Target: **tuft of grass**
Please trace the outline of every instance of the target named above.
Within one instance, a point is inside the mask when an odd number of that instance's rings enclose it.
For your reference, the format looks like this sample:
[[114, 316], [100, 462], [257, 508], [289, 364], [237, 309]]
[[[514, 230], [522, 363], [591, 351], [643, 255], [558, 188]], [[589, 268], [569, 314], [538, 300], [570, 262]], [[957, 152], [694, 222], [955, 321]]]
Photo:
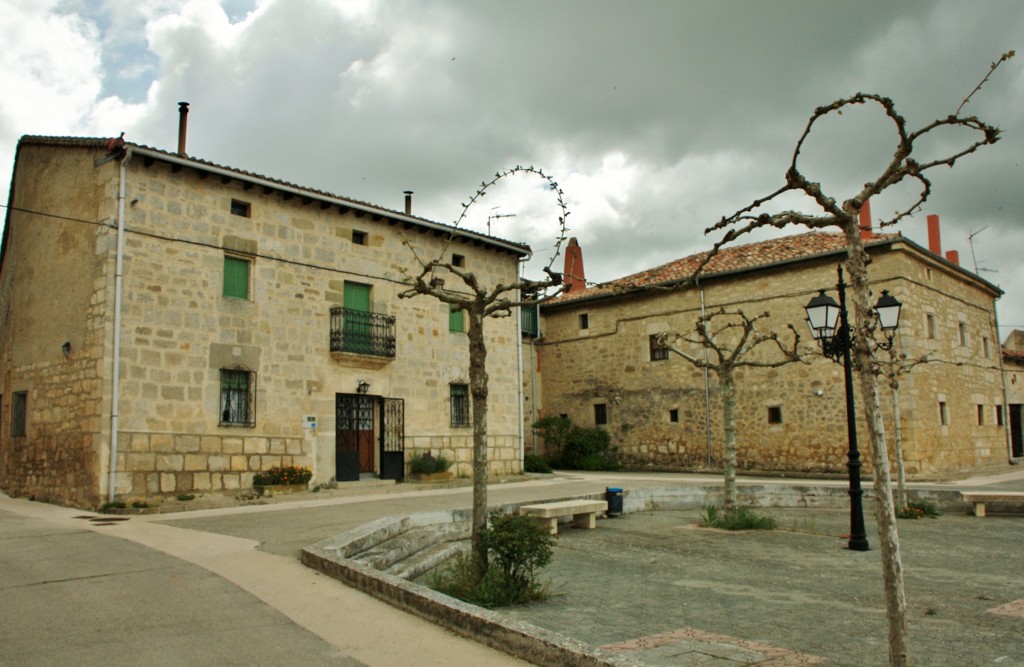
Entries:
[[176, 496], [178, 501], [186, 502], [194, 499], [196, 495], [192, 494], [180, 494]]
[[727, 512], [710, 505], [705, 507], [700, 517], [699, 526], [735, 531], [742, 530], [774, 530], [777, 526], [776, 519], [769, 515], [760, 515], [748, 508], [737, 508]]

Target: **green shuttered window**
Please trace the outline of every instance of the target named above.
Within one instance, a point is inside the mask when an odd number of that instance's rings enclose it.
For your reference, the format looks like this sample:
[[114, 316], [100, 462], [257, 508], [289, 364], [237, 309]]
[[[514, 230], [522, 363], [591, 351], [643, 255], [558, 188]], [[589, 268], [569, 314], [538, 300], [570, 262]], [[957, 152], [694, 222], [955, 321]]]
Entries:
[[250, 261], [235, 257], [225, 256], [224, 261], [224, 277], [223, 296], [228, 297], [242, 299], [249, 299], [249, 281]]

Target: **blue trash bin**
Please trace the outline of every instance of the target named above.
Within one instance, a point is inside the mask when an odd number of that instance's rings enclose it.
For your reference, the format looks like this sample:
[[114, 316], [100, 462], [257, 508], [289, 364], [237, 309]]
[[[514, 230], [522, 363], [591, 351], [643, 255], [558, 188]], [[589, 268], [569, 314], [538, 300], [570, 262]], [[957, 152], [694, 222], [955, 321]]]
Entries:
[[609, 517], [622, 515], [623, 511], [623, 489], [614, 487], [606, 487], [606, 499], [608, 506], [607, 514]]

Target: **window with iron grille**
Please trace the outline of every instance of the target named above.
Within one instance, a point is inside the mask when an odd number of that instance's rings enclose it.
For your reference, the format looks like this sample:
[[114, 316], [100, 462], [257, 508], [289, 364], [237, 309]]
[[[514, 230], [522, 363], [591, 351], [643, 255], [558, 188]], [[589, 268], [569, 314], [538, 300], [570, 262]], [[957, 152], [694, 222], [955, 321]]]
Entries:
[[595, 404], [594, 406], [595, 425], [606, 425], [608, 422], [607, 408], [606, 404]]
[[220, 406], [220, 426], [240, 426], [251, 427], [255, 425], [255, 410], [256, 376], [254, 372], [243, 369], [221, 369], [220, 374], [221, 383]]
[[649, 335], [650, 359], [652, 361], [667, 360], [669, 357], [669, 350], [667, 346], [658, 343], [658, 335]]
[[15, 392], [12, 397], [11, 421], [11, 433], [12, 437], [22, 437], [26, 435], [27, 413], [27, 391]]
[[451, 426], [470, 426], [470, 411], [468, 385], [464, 384], [450, 384], [450, 391], [451, 413]]

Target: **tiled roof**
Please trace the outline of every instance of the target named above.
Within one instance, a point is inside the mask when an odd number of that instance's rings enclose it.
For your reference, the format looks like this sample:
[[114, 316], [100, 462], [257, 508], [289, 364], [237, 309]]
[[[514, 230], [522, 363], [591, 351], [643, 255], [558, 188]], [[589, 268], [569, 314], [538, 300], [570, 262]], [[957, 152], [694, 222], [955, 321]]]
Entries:
[[1014, 350], [1003, 347], [1002, 352], [1004, 359], [1024, 363], [1024, 351], [1020, 350]]
[[184, 159], [200, 168], [204, 166], [214, 169], [231, 172], [244, 180], [257, 180], [274, 184], [292, 190], [300, 191], [314, 198], [325, 198], [349, 203], [360, 208], [372, 209], [386, 215], [399, 217], [414, 222], [418, 221], [433, 228], [442, 227], [452, 229], [457, 235], [477, 238], [483, 241], [510, 246], [526, 254], [530, 252], [529, 245], [468, 230], [457, 229], [446, 223], [441, 223], [370, 203], [299, 185], [282, 180], [231, 167], [221, 165], [189, 155], [181, 155], [144, 145], [127, 142], [116, 138], [44, 136], [26, 135], [19, 140], [19, 145], [23, 143], [78, 147], [118, 149], [123, 145], [164, 156], [170, 159]]
[[[736, 272], [762, 268], [817, 256], [836, 253], [845, 250], [845, 240], [840, 233], [809, 232], [796, 235], [743, 245], [723, 247], [704, 267], [700, 275], [705, 278]], [[642, 288], [677, 283], [691, 276], [711, 251], [705, 251], [581, 291], [561, 295], [549, 301], [544, 305], [552, 305], [579, 300], [624, 293]], [[901, 238], [899, 234], [876, 234], [873, 239], [865, 242], [867, 246], [890, 243]]]

